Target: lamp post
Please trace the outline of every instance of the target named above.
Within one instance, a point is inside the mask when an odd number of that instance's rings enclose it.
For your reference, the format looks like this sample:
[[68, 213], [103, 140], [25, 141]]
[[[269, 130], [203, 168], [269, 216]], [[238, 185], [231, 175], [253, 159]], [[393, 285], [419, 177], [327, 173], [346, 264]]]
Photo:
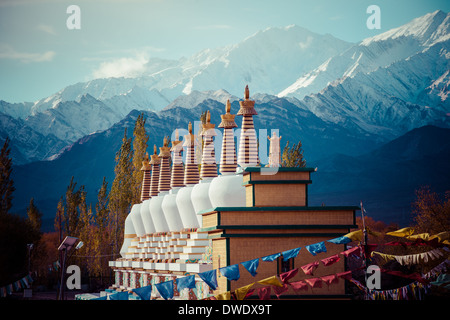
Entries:
[[[65, 266], [67, 256], [67, 252], [68, 252], [72, 249], [75, 244], [79, 239], [75, 237], [68, 236], [67, 235], [58, 248], [58, 251], [62, 252], [61, 278], [60, 283], [60, 288], [59, 293], [58, 300], [64, 300], [64, 286]], [[76, 250], [82, 247], [83, 243], [81, 240], [76, 247]]]
[[28, 274], [30, 274], [31, 270], [31, 251], [33, 248], [33, 244], [31, 243], [32, 244], [27, 244], [28, 254]]

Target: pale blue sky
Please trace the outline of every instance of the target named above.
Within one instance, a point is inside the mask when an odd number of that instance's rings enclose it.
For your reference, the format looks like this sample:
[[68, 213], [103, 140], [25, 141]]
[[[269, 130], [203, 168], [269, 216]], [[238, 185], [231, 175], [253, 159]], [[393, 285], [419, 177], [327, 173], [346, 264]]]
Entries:
[[[329, 33], [346, 41], [355, 42], [399, 26], [415, 18], [439, 9], [445, 12], [450, 11], [450, 0], [319, 0], [311, 1], [295, 0], [145, 0], [74, 0], [0, 0], [0, 100], [11, 102], [34, 101], [48, 96], [71, 84], [107, 74], [115, 66], [138, 64], [152, 57], [175, 59], [195, 53], [206, 48], [213, 48], [239, 42], [260, 30], [270, 27], [280, 27], [295, 24], [321, 34]], [[366, 12], [367, 7], [374, 4], [381, 8], [381, 30], [369, 30], [366, 26], [366, 21], [369, 16]], [[66, 13], [67, 6], [77, 4], [81, 10], [81, 30], [70, 30], [65, 26], [70, 14]]]

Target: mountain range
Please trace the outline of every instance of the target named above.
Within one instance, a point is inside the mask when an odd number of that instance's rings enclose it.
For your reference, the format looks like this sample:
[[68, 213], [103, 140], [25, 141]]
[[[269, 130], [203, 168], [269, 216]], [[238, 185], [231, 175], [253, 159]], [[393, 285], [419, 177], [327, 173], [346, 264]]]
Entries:
[[[189, 121], [198, 121], [202, 111], [211, 110], [212, 122], [218, 124], [227, 98], [232, 102], [232, 112], [236, 113], [245, 85], [249, 85], [258, 113], [254, 121], [257, 129], [278, 129], [283, 138], [281, 143], [295, 143], [301, 140], [308, 165], [318, 166], [317, 180], [324, 186], [316, 188], [316, 180], [310, 191], [319, 198], [336, 191], [336, 200], [354, 200], [340, 196], [346, 192], [367, 191], [366, 197], [380, 194], [368, 191], [383, 185], [373, 180], [361, 187], [354, 176], [354, 171], [367, 174], [370, 162], [383, 164], [387, 146], [419, 130], [425, 139], [443, 140], [447, 130], [436, 136], [424, 130], [431, 128], [450, 128], [449, 72], [450, 46], [450, 15], [441, 11], [435, 11], [396, 28], [357, 43], [349, 43], [328, 35], [320, 35], [298, 26], [265, 29], [234, 45], [202, 51], [188, 58], [173, 60], [151, 58], [140, 75], [133, 78], [115, 78], [97, 79], [69, 86], [50, 96], [35, 102], [11, 103], [0, 101], [0, 141], [10, 136], [16, 188], [14, 210], [22, 213], [32, 196], [48, 217], [53, 217], [57, 201], [64, 192], [72, 174], [80, 184], [84, 184], [93, 202], [104, 175], [112, 183], [115, 152], [119, 149], [125, 126], [130, 133], [139, 112], [144, 112], [150, 145], [160, 145], [164, 135], [171, 135], [175, 128], [186, 128]], [[359, 186], [355, 190], [342, 188], [344, 180]], [[404, 161], [417, 160], [417, 156], [407, 152]], [[392, 157], [403, 156], [399, 149], [392, 148]], [[404, 185], [396, 185], [399, 191], [411, 190]], [[430, 161], [438, 155], [426, 150]], [[377, 215], [383, 206], [380, 201], [376, 206]], [[396, 161], [391, 170], [404, 163]], [[265, 138], [266, 132], [261, 130], [260, 135]], [[438, 182], [440, 192], [445, 187]], [[266, 140], [260, 139], [261, 149]], [[322, 165], [328, 171], [321, 173]], [[347, 179], [338, 178], [345, 173]], [[401, 204], [404, 208], [406, 197]]]

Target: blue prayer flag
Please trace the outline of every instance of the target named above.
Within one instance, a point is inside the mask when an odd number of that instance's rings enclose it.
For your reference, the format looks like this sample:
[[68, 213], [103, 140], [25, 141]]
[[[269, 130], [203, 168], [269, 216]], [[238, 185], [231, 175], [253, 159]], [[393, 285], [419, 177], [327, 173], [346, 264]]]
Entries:
[[157, 289], [160, 294], [165, 300], [173, 298], [174, 292], [174, 285], [173, 280], [171, 280], [169, 281], [163, 282], [156, 284], [155, 285]]
[[151, 298], [152, 287], [150, 284], [149, 286], [139, 287], [141, 288], [136, 288], [131, 291], [135, 292], [142, 300], [150, 300]]
[[128, 300], [128, 292], [124, 291], [126, 292], [119, 292], [109, 295], [109, 300]]
[[195, 288], [195, 276], [193, 275], [189, 275], [191, 276], [180, 277], [182, 278], [177, 278], [177, 287], [178, 291], [180, 291], [185, 288], [186, 288], [190, 289]]
[[321, 242], [305, 246], [305, 247], [314, 257], [317, 253], [326, 252], [327, 252], [324, 242], [323, 241]]
[[256, 259], [255, 259], [247, 261], [241, 263], [253, 277], [254, 276], [257, 274], [256, 271], [257, 267], [258, 269], [259, 262], [259, 258], [258, 258]]
[[234, 264], [226, 267], [223, 267], [219, 269], [222, 275], [226, 277], [227, 277], [228, 280], [238, 280], [240, 277], [239, 268], [238, 264]]
[[345, 236], [343, 236], [329, 240], [326, 241], [336, 244], [346, 244], [353, 241], [349, 238]]
[[278, 253], [274, 254], [260, 258], [264, 261], [267, 262], [275, 261], [274, 260], [281, 256], [281, 253]]
[[216, 273], [216, 269], [214, 269], [212, 270], [200, 273], [198, 275], [210, 288], [214, 290], [218, 287]]
[[301, 248], [302, 247], [298, 247], [298, 248], [293, 249], [282, 252], [283, 260], [284, 261], [286, 261], [292, 258], [295, 258], [298, 254]]

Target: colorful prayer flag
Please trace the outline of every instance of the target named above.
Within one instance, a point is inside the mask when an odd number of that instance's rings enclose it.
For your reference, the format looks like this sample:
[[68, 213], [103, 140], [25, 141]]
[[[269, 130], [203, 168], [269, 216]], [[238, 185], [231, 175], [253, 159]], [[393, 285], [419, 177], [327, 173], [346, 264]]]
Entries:
[[131, 291], [135, 292], [142, 300], [150, 300], [151, 298], [152, 287], [150, 284], [149, 286], [139, 287], [141, 288], [136, 288]]
[[177, 288], [179, 292], [185, 288], [191, 289], [195, 288], [195, 275], [189, 275], [191, 276], [180, 277], [182, 278], [177, 278]]
[[270, 255], [260, 258], [264, 261], [267, 262], [271, 262], [275, 260], [276, 259], [281, 256], [281, 253], [277, 253]]
[[233, 264], [235, 265], [232, 265], [220, 268], [219, 270], [223, 276], [225, 276], [228, 280], [233, 281], [235, 281], [239, 279], [240, 277], [239, 268], [238, 264]]
[[305, 246], [308, 251], [314, 256], [319, 253], [327, 251], [325, 245], [323, 241], [321, 242]]
[[281, 253], [283, 257], [283, 261], [286, 261], [292, 258], [294, 258], [298, 255], [301, 248], [302, 247], [298, 247], [298, 248], [293, 249], [285, 251], [284, 251]]
[[172, 299], [174, 294], [174, 284], [173, 280], [169, 280], [171, 281], [160, 282], [162, 283], [155, 284], [155, 286], [160, 294], [165, 300]]
[[217, 282], [216, 269], [214, 269], [212, 270], [203, 272], [198, 274], [198, 275], [212, 290], [216, 290], [216, 289], [218, 286]]
[[259, 263], [259, 258], [258, 258], [256, 259], [255, 259], [247, 261], [241, 263], [252, 276], [254, 276], [258, 273], [256, 271], [258, 267]]

